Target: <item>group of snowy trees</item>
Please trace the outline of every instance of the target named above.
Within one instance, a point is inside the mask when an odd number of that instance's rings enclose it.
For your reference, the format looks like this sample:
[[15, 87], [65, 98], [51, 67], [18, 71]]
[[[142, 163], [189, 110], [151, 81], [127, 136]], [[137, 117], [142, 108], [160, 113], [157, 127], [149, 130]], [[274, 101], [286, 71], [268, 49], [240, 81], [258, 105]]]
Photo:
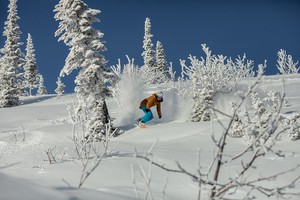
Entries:
[[[128, 104], [138, 103], [140, 95], [143, 91], [145, 84], [159, 84], [175, 80], [175, 73], [172, 68], [167, 62], [162, 43], [157, 41], [155, 50], [152, 42], [151, 25], [150, 19], [146, 17], [142, 56], [144, 61], [141, 69], [134, 64], [134, 60], [127, 57], [128, 63], [122, 68], [120, 60], [116, 66], [108, 67], [106, 59], [102, 54], [106, 49], [102, 41], [103, 33], [92, 26], [96, 22], [101, 22], [97, 17], [101, 10], [92, 9], [82, 0], [60, 0], [54, 10], [56, 20], [60, 22], [55, 36], [69, 47], [69, 52], [57, 82], [57, 87], [55, 91], [59, 96], [63, 94], [65, 86], [61, 81], [61, 77], [71, 74], [75, 69], [79, 69], [75, 82], [76, 101], [71, 116], [74, 122], [74, 129], [80, 129], [83, 133], [83, 139], [74, 133], [73, 138], [78, 152], [85, 152], [83, 148], [89, 148], [88, 143], [98, 141], [107, 141], [112, 135], [116, 136], [120, 133], [113, 126], [106, 102], [107, 96], [113, 96], [122, 110], [129, 116], [136, 107], [126, 109]], [[253, 166], [253, 161], [263, 155], [262, 151], [268, 151], [272, 150], [274, 140], [282, 133], [288, 133], [293, 140], [300, 140], [300, 114], [295, 114], [289, 118], [279, 114], [285, 101], [284, 95], [274, 92], [267, 93], [263, 99], [259, 97], [257, 89], [260, 82], [256, 82], [241, 98], [241, 102], [232, 102], [232, 115], [225, 114], [229, 119], [229, 123], [224, 132], [218, 140], [213, 137], [218, 151], [212, 163], [217, 168], [214, 174], [211, 169], [203, 175], [199, 169], [198, 173], [189, 173], [178, 164], [179, 170], [169, 169], [158, 163], [154, 164], [165, 170], [186, 174], [201, 184], [207, 184], [211, 191], [211, 199], [218, 199], [231, 190], [243, 187], [249, 187], [253, 190], [258, 188], [264, 192], [267, 188], [246, 184], [239, 179]], [[223, 93], [228, 93], [234, 90], [242, 78], [255, 77], [253, 61], [247, 60], [245, 55], [234, 60], [221, 55], [213, 55], [209, 48], [203, 43], [202, 48], [206, 56], [199, 58], [189, 55], [189, 64], [184, 60], [180, 60], [182, 75], [174, 85], [179, 95], [192, 101], [191, 121], [195, 122], [212, 120], [212, 113], [224, 113], [215, 109], [214, 104], [216, 97]], [[0, 65], [0, 107], [9, 107], [19, 105], [19, 97], [25, 94], [27, 89], [30, 96], [35, 88], [39, 94], [47, 94], [43, 77], [38, 73], [32, 38], [28, 33], [25, 58], [20, 48], [22, 44], [20, 37], [21, 32], [17, 22], [19, 18], [17, 14], [17, 0], [10, 0], [8, 15], [3, 34], [6, 38], [5, 45], [1, 50]], [[240, 174], [232, 179], [227, 183], [221, 183], [218, 177], [221, 169], [227, 163], [231, 161], [225, 158], [224, 150], [227, 136], [247, 138], [250, 147], [235, 158], [244, 156], [249, 152], [254, 152], [253, 157], [246, 165], [242, 165]], [[296, 62], [283, 50], [279, 50], [277, 69], [283, 74], [298, 73], [299, 69]], [[259, 66], [258, 80], [260, 81], [266, 64]], [[243, 104], [250, 97], [250, 107]], [[150, 161], [147, 155], [142, 158]], [[89, 174], [80, 182], [83, 183]], [[258, 178], [255, 183], [260, 182]]]
[[[8, 8], [8, 16], [5, 22], [4, 30], [3, 34], [6, 38], [6, 40], [3, 48], [1, 48], [0, 61], [0, 107], [10, 107], [19, 105], [19, 97], [26, 94], [26, 87], [29, 91], [29, 95], [32, 95], [32, 90], [38, 87], [38, 81], [40, 81], [39, 87], [45, 87], [41, 81], [43, 80], [42, 75], [38, 74], [36, 61], [34, 52], [34, 48], [32, 38], [30, 34], [28, 34], [27, 42], [26, 47], [26, 53], [25, 57], [20, 48], [23, 44], [20, 37], [21, 33], [20, 28], [17, 22], [20, 18], [17, 14], [17, 0], [10, 0]], [[38, 91], [38, 94], [45, 94], [47, 90], [43, 89]]]
[[141, 68], [141, 74], [143, 78], [145, 83], [149, 84], [164, 83], [169, 79], [172, 78], [172, 73], [169, 73], [169, 66], [166, 60], [166, 56], [165, 55], [163, 46], [161, 42], [157, 40], [156, 49], [154, 50], [154, 46], [151, 39], [153, 36], [151, 33], [151, 23], [149, 18], [147, 16], [145, 23], [145, 30], [143, 44], [143, 48], [144, 50], [142, 54], [141, 54], [143, 58], [144, 62], [144, 64]]
[[[194, 56], [189, 56], [190, 65], [187, 65], [185, 60], [181, 60], [180, 62], [182, 69], [182, 73], [175, 87], [179, 95], [187, 99], [192, 99], [192, 105], [191, 120], [196, 122], [199, 121], [209, 121], [211, 118], [211, 110], [213, 107], [214, 101], [218, 94], [228, 93], [234, 90], [239, 82], [244, 78], [254, 77], [255, 74], [253, 61], [246, 59], [246, 55], [240, 56], [234, 60], [233, 60], [222, 55], [213, 55], [208, 47], [203, 43], [202, 48], [205, 53], [206, 57], [202, 57], [199, 59]], [[298, 62], [294, 62], [291, 55], [287, 55], [285, 50], [279, 50], [278, 55], [277, 66], [281, 74], [293, 74], [297, 73], [299, 69], [297, 66]], [[267, 67], [265, 62], [260, 69], [263, 70]]]

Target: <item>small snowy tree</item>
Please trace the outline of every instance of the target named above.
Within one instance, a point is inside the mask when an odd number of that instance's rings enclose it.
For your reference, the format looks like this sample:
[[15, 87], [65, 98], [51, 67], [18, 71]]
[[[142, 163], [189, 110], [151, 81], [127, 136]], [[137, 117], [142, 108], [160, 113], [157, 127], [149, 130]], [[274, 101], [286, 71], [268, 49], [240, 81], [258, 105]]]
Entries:
[[296, 62], [294, 62], [292, 57], [291, 55], [287, 55], [286, 51], [282, 49], [280, 49], [277, 54], [278, 55], [277, 66], [277, 67], [281, 74], [294, 74], [298, 73], [299, 69], [297, 66], [298, 65], [298, 61]]
[[151, 25], [150, 18], [147, 17], [145, 21], [145, 30], [143, 44], [143, 48], [144, 50], [141, 55], [142, 55], [144, 62], [144, 64], [141, 68], [141, 74], [143, 77], [145, 82], [150, 84], [154, 83], [155, 79], [156, 79], [155, 66], [155, 51], [153, 50], [153, 46], [154, 46], [151, 39], [153, 36], [151, 33]]
[[[236, 112], [236, 118], [238, 121], [233, 122], [233, 125], [229, 131], [229, 135], [233, 137], [244, 137], [247, 143], [251, 143], [256, 140], [260, 133], [260, 129], [265, 131], [271, 128], [272, 123], [271, 123], [278, 111], [278, 103], [281, 99], [278, 93], [270, 92], [267, 97], [263, 98], [259, 98], [258, 92], [254, 91], [250, 91], [252, 92], [248, 95], [251, 97], [251, 107], [249, 108], [244, 107], [243, 111], [241, 109]], [[235, 106], [232, 111], [237, 111]], [[253, 111], [251, 115], [248, 110]]]
[[156, 50], [156, 61], [155, 72], [156, 76], [155, 83], [165, 83], [168, 79], [167, 75], [168, 71], [168, 63], [167, 63], [165, 55], [163, 46], [161, 42], [159, 41], [157, 41]]
[[39, 95], [46, 95], [47, 93], [46, 87], [45, 87], [44, 83], [44, 79], [42, 75], [39, 75], [39, 83], [37, 93]]
[[57, 88], [55, 90], [56, 94], [57, 92], [57, 97], [60, 97], [64, 92], [65, 84], [62, 82], [60, 77], [58, 77], [56, 82], [57, 86]]
[[105, 132], [105, 127], [109, 122], [110, 118], [105, 101], [105, 96], [107, 92], [107, 86], [113, 74], [110, 69], [106, 67], [106, 59], [100, 54], [107, 49], [99, 39], [103, 37], [103, 33], [93, 28], [92, 23], [101, 21], [96, 17], [100, 12], [100, 10], [90, 9], [87, 4], [80, 0], [61, 0], [55, 7], [54, 12], [56, 12], [55, 19], [60, 21], [58, 30], [56, 31], [55, 36], [59, 36], [59, 41], [64, 41], [66, 45], [70, 47], [70, 51], [66, 60], [65, 65], [61, 71], [61, 76], [68, 75], [75, 69], [80, 68], [79, 74], [76, 77], [75, 83], [76, 83], [75, 91], [78, 97], [77, 114], [80, 115], [84, 115], [86, 120], [85, 126], [86, 134], [86, 138], [93, 137], [100, 139]]
[[17, 14], [17, 0], [10, 0], [8, 8], [8, 16], [6, 22], [5, 20], [5, 25], [3, 34], [6, 38], [4, 48], [1, 49], [1, 53], [3, 54], [1, 67], [2, 74], [1, 75], [0, 107], [10, 107], [19, 105], [19, 92], [17, 87], [17, 83], [18, 73], [17, 68], [20, 67], [23, 63], [22, 57], [22, 53], [19, 47], [23, 44], [20, 42], [20, 38], [21, 32], [16, 20], [20, 19]]
[[206, 78], [205, 81], [206, 86], [200, 89], [195, 88], [192, 98], [193, 102], [192, 115], [192, 121], [195, 122], [204, 121], [208, 121], [211, 119], [210, 112], [211, 107], [212, 109], [213, 103], [213, 91], [210, 83]]
[[35, 55], [34, 52], [35, 50], [33, 44], [32, 38], [30, 34], [28, 34], [26, 49], [25, 63], [24, 67], [25, 75], [24, 74], [27, 88], [29, 88], [29, 95], [32, 96], [32, 90], [37, 87], [37, 77], [38, 73]]

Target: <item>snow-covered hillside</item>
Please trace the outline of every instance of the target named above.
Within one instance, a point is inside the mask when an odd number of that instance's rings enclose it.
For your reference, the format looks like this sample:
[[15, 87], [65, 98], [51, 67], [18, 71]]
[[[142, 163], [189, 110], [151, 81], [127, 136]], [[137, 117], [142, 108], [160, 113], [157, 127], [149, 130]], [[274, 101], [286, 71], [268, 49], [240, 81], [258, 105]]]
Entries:
[[[76, 156], [71, 138], [72, 134], [72, 126], [66, 106], [72, 104], [72, 95], [65, 95], [58, 99], [53, 95], [22, 98], [22, 105], [17, 107], [0, 109], [0, 200], [29, 199], [33, 200], [48, 199], [101, 199], [113, 200], [146, 199], [163, 199], [178, 200], [197, 199], [199, 185], [189, 177], [179, 173], [166, 172], [155, 166], [150, 167], [147, 161], [135, 157], [135, 152], [145, 153], [156, 143], [152, 151], [155, 161], [171, 168], [176, 168], [175, 160], [179, 162], [185, 169], [196, 174], [199, 168], [198, 164], [200, 151], [200, 168], [207, 168], [211, 163], [214, 153], [215, 146], [211, 138], [212, 130], [217, 134], [223, 130], [216, 121], [193, 123], [188, 121], [187, 115], [189, 107], [187, 102], [175, 95], [164, 86], [158, 88], [149, 88], [141, 100], [152, 92], [163, 89], [165, 94], [162, 110], [163, 119], [158, 120], [155, 109], [153, 109], [155, 119], [149, 123], [148, 128], [140, 129], [127, 122], [137, 116], [130, 116], [130, 120], [118, 120], [118, 111], [115, 107], [114, 99], [110, 99], [108, 106], [112, 115], [116, 119], [114, 125], [123, 129], [125, 133], [111, 140], [109, 148], [114, 148], [109, 156], [104, 159], [80, 189], [74, 189], [78, 186], [83, 166]], [[272, 154], [268, 154], [256, 163], [257, 170], [253, 170], [251, 176], [270, 175], [292, 168], [300, 164], [300, 141], [292, 141], [286, 134], [275, 147], [285, 153], [286, 157], [278, 157]], [[285, 76], [286, 95], [288, 102], [281, 112], [287, 116], [295, 112], [300, 112], [300, 76]], [[275, 179], [261, 183], [274, 187], [280, 186], [289, 183], [300, 174], [300, 170], [298, 169]], [[247, 146], [243, 138], [230, 138], [226, 147], [226, 154], [235, 155]], [[281, 92], [283, 83], [280, 79], [284, 76], [266, 77], [263, 83], [265, 91], [274, 90]], [[226, 113], [230, 112], [229, 101], [239, 98], [232, 94], [219, 95], [215, 107]], [[222, 179], [226, 179], [235, 173], [240, 163], [233, 163], [222, 171]], [[50, 164], [46, 154], [51, 150], [56, 159], [56, 163]], [[246, 89], [252, 80], [245, 80], [239, 85], [239, 89]], [[248, 191], [238, 191], [238, 197], [246, 196]], [[269, 199], [265, 196], [257, 194], [259, 199]], [[297, 182], [295, 191], [300, 191], [300, 186]], [[203, 190], [202, 194], [204, 198], [209, 191]], [[136, 115], [143, 115], [136, 106], [137, 111]], [[146, 173], [146, 177], [143, 176], [143, 169]], [[225, 117], [220, 119], [226, 121]]]

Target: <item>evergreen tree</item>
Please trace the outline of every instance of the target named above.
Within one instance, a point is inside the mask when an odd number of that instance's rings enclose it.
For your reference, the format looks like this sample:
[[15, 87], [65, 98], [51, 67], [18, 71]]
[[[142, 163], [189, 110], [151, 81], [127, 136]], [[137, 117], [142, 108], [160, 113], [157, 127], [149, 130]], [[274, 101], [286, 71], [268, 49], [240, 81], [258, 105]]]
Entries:
[[167, 81], [167, 76], [168, 64], [166, 60], [163, 46], [161, 42], [159, 41], [157, 41], [156, 50], [156, 72], [155, 72], [157, 77], [156, 79], [156, 83], [163, 83]]
[[203, 83], [202, 84], [206, 86], [202, 88], [199, 88], [199, 83], [196, 82], [196, 79], [192, 81], [193, 94], [192, 97], [193, 102], [192, 119], [193, 122], [205, 121], [209, 121], [211, 119], [210, 112], [211, 107], [212, 109], [213, 103], [213, 92], [211, 83], [208, 80], [208, 78], [205, 78]]
[[86, 123], [85, 122], [86, 137], [89, 138], [90, 136], [99, 138], [103, 134], [105, 134], [106, 128], [110, 118], [107, 109], [105, 101], [105, 95], [107, 92], [107, 84], [111, 79], [113, 75], [110, 69], [106, 67], [106, 59], [100, 54], [107, 49], [99, 39], [103, 37], [103, 33], [93, 28], [92, 23], [101, 21], [95, 16], [100, 13], [100, 10], [90, 9], [87, 4], [80, 0], [61, 0], [55, 7], [54, 12], [56, 12], [55, 19], [60, 21], [58, 29], [54, 35], [59, 36], [59, 41], [64, 41], [66, 45], [70, 47], [70, 51], [67, 58], [64, 66], [61, 72], [61, 76], [68, 75], [76, 68], [80, 68], [79, 74], [77, 76], [75, 81], [76, 85], [75, 89], [79, 102], [77, 110], [78, 115], [82, 114], [85, 115]]
[[56, 83], [57, 83], [57, 88], [55, 90], [56, 94], [57, 92], [57, 97], [60, 97], [64, 92], [65, 84], [62, 82], [60, 77], [56, 78], [58, 79]]
[[153, 46], [154, 46], [151, 39], [153, 36], [151, 33], [151, 23], [149, 18], [147, 16], [145, 23], [145, 31], [143, 43], [143, 48], [144, 50], [142, 54], [141, 54], [143, 58], [144, 62], [144, 64], [141, 69], [142, 75], [146, 83], [153, 83], [156, 77], [155, 70], [155, 51], [153, 50]]
[[18, 79], [17, 81], [18, 95], [21, 96], [27, 96], [28, 94], [26, 91], [26, 89], [23, 79]]
[[35, 51], [34, 48], [32, 38], [30, 34], [28, 34], [26, 49], [25, 64], [24, 66], [25, 74], [26, 87], [29, 88], [29, 93], [30, 97], [32, 94], [32, 90], [37, 87], [37, 75], [38, 73], [35, 55], [34, 52]]
[[45, 87], [44, 83], [44, 79], [42, 75], [39, 75], [39, 84], [37, 94], [40, 95], [46, 95], [47, 93], [46, 87]]
[[21, 32], [17, 21], [19, 18], [17, 14], [17, 0], [10, 0], [7, 20], [6, 20], [3, 34], [6, 38], [4, 48], [1, 49], [1, 52], [3, 55], [1, 59], [1, 72], [0, 76], [1, 81], [0, 92], [0, 107], [10, 107], [19, 105], [19, 94], [17, 86], [17, 74], [18, 76], [17, 68], [21, 66], [23, 62], [21, 58], [22, 54], [19, 46], [21, 46], [20, 38]]
[[5, 56], [2, 60], [2, 66], [0, 77], [0, 107], [11, 107], [19, 105], [19, 99], [17, 86], [16, 79], [15, 68], [10, 65], [10, 63], [11, 59], [9, 59]]

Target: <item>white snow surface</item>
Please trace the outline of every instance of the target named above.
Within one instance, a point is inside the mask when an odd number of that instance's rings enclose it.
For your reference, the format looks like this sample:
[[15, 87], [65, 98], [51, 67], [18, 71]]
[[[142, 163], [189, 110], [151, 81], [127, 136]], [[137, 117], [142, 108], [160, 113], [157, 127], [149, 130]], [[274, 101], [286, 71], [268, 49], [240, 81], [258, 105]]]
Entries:
[[[58, 98], [54, 95], [21, 98], [22, 105], [17, 107], [0, 109], [0, 200], [8, 200], [27, 199], [34, 200], [47, 199], [51, 200], [74, 199], [116, 200], [145, 199], [146, 191], [145, 183], [139, 173], [142, 166], [148, 173], [149, 163], [135, 157], [135, 149], [140, 153], [146, 152], [156, 143], [153, 150], [154, 160], [167, 166], [176, 168], [175, 161], [179, 161], [187, 170], [196, 173], [198, 168], [198, 152], [200, 152], [202, 166], [207, 167], [211, 162], [215, 147], [211, 139], [212, 129], [215, 133], [223, 131], [215, 120], [213, 123], [207, 122], [192, 123], [188, 121], [189, 104], [184, 100], [176, 96], [169, 90], [167, 85], [161, 85], [156, 87], [148, 88], [141, 100], [157, 90], [164, 90], [164, 101], [162, 105], [162, 119], [158, 119], [155, 108], [151, 110], [155, 116], [146, 129], [140, 129], [131, 124], [118, 124], [118, 119], [113, 125], [124, 130], [124, 134], [112, 139], [111, 146], [116, 146], [110, 155], [105, 158], [80, 189], [77, 189], [81, 174], [82, 166], [80, 161], [75, 158], [73, 143], [70, 138], [72, 134], [72, 127], [66, 105], [72, 104], [72, 94]], [[153, 199], [162, 199], [162, 195], [165, 193], [164, 199], [178, 200], [197, 199], [198, 185], [188, 177], [183, 175], [164, 171], [152, 165], [150, 188]], [[260, 174], [271, 174], [292, 168], [300, 163], [300, 141], [291, 141], [288, 136], [284, 136], [275, 148], [279, 149], [289, 155], [283, 159], [269, 154], [257, 163]], [[263, 84], [267, 90], [273, 90], [282, 91], [282, 83], [281, 78], [285, 77], [286, 96], [289, 104], [281, 111], [287, 115], [296, 112], [300, 112], [300, 75], [290, 75], [288, 76], [273, 76], [265, 77]], [[240, 138], [231, 138], [226, 148], [228, 153], [237, 153], [246, 147], [245, 141]], [[215, 106], [225, 112], [229, 112], [229, 101], [237, 98], [234, 93], [219, 96]], [[283, 176], [272, 182], [266, 184], [277, 186], [286, 184], [300, 173], [299, 169]], [[113, 99], [108, 99], [108, 106], [112, 116], [117, 119], [118, 113]], [[56, 156], [57, 163], [49, 164], [46, 152], [49, 148], [54, 148], [53, 152]], [[241, 163], [233, 163], [223, 174], [222, 178], [227, 178]], [[139, 194], [139, 198], [137, 198], [133, 183], [132, 168], [133, 167]], [[253, 80], [245, 80], [239, 85], [239, 89], [245, 89]], [[261, 194], [258, 199], [269, 199]], [[238, 191], [241, 195], [245, 195], [247, 191]], [[300, 191], [299, 183], [295, 189]], [[144, 114], [136, 107], [140, 115]], [[168, 179], [164, 192], [162, 191]]]

